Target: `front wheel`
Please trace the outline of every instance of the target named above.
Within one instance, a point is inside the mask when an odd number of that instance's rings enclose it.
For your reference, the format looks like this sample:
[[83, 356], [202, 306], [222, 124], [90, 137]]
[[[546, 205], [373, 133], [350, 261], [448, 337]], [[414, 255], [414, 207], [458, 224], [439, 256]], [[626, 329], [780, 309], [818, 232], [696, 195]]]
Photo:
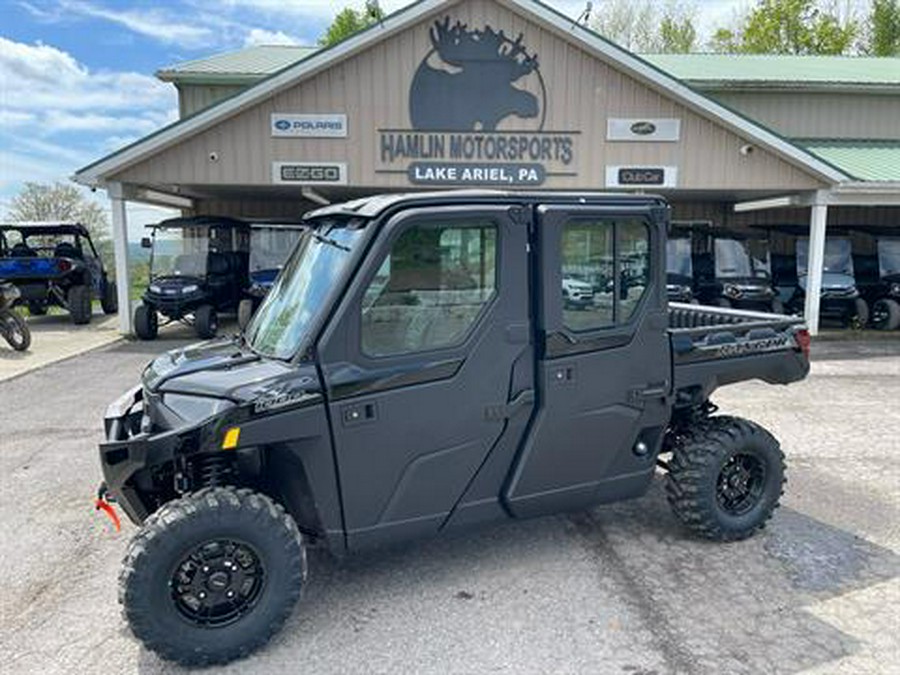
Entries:
[[166, 504], [146, 521], [129, 546], [119, 581], [119, 599], [133, 633], [161, 657], [190, 666], [221, 664], [247, 655], [267, 642], [281, 627], [297, 602], [306, 574], [305, 548], [294, 520], [269, 497], [246, 489], [219, 487], [207, 488]]
[[142, 340], [152, 340], [156, 338], [158, 333], [158, 317], [155, 309], [144, 304], [140, 304], [135, 310], [134, 319], [134, 325], [136, 336]]
[[78, 285], [70, 288], [67, 295], [67, 300], [68, 310], [74, 324], [79, 325], [87, 324], [91, 321], [92, 313], [92, 305], [91, 288], [86, 285]]
[[868, 325], [870, 316], [868, 303], [863, 298], [857, 298], [854, 302], [850, 319], [850, 328], [863, 329]]
[[116, 283], [108, 280], [103, 287], [103, 292], [101, 300], [101, 306], [104, 314], [109, 315], [117, 313], [118, 309], [118, 300]]
[[667, 498], [675, 514], [686, 526], [705, 538], [722, 541], [744, 540], [763, 527], [779, 504], [785, 481], [784, 455], [777, 440], [759, 425], [741, 418], [721, 416], [708, 419], [679, 439], [670, 462], [666, 485]]
[[199, 338], [204, 339], [210, 339], [215, 337], [217, 332], [218, 326], [217, 315], [215, 309], [210, 305], [203, 305], [195, 311], [195, 331]]
[[31, 335], [30, 330], [24, 318], [16, 312], [11, 310], [3, 310], [0, 314], [0, 324], [2, 324], [2, 335], [15, 351], [26, 351], [29, 347], [31, 343]]
[[882, 298], [875, 302], [872, 309], [872, 326], [877, 329], [882, 330], [894, 330], [900, 327], [900, 304], [895, 300], [888, 298]]

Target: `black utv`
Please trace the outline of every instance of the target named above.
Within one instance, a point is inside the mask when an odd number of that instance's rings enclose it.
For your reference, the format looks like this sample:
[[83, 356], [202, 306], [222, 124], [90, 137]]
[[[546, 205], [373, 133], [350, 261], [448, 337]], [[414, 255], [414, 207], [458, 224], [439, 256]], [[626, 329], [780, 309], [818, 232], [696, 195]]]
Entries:
[[671, 233], [667, 241], [666, 250], [666, 289], [669, 302], [696, 303], [693, 290], [694, 284], [692, 248], [692, 240], [689, 234], [679, 233]]
[[879, 330], [894, 330], [900, 327], [900, 233], [896, 229], [892, 230], [869, 228], [858, 228], [874, 237], [876, 251], [874, 255], [854, 255], [854, 263], [857, 285], [863, 299], [868, 303], [870, 310], [870, 325]]
[[[748, 537], [764, 525], [779, 502], [785, 478], [784, 457], [777, 440], [759, 424], [719, 414], [709, 399], [716, 387], [752, 378], [786, 385], [808, 374], [809, 335], [799, 318], [666, 302], [665, 256], [668, 207], [662, 199], [648, 196], [467, 191], [383, 196], [328, 207], [308, 214], [307, 231], [243, 335], [162, 354], [145, 369], [141, 383], [109, 407], [100, 458], [105, 480], [98, 506], [114, 500], [140, 528], [128, 549], [119, 583], [125, 615], [135, 635], [162, 657], [189, 664], [219, 663], [243, 656], [265, 643], [287, 619], [307, 580], [305, 549], [318, 545], [338, 554], [494, 523], [589, 507], [642, 495], [661, 468], [669, 501], [678, 519], [701, 537], [727, 542]], [[566, 302], [561, 288], [573, 268], [586, 278], [609, 277], [613, 290], [577, 308]]]
[[33, 316], [46, 314], [48, 307], [57, 306], [67, 310], [74, 324], [88, 324], [92, 318], [94, 297], [99, 299], [105, 315], [117, 312], [117, 295], [115, 282], [110, 280], [86, 227], [77, 223], [33, 222], [0, 224], [0, 277], [18, 287], [19, 295], [18, 304], [26, 305]]
[[135, 332], [140, 339], [149, 340], [157, 338], [160, 314], [169, 322], [178, 321], [193, 326], [198, 336], [203, 339], [215, 337], [218, 327], [218, 313], [235, 313], [248, 283], [249, 226], [246, 222], [231, 218], [212, 216], [199, 216], [169, 219], [148, 227], [152, 234], [142, 240], [142, 246], [150, 249], [149, 282], [134, 316]]
[[695, 295], [701, 304], [774, 312], [780, 314], [785, 309], [777, 294], [772, 279], [769, 241], [766, 237], [755, 234], [718, 230], [702, 234], [702, 252], [695, 256], [694, 270], [695, 280]]

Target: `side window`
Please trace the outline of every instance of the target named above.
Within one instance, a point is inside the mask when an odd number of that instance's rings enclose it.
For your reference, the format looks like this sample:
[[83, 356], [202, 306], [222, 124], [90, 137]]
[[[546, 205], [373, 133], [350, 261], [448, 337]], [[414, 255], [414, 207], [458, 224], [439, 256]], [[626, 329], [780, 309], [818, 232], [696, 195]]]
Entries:
[[641, 220], [573, 220], [564, 225], [561, 244], [563, 312], [563, 323], [569, 329], [577, 332], [605, 328], [630, 322], [646, 291], [650, 278], [649, 229]]
[[361, 309], [361, 339], [363, 353], [372, 356], [395, 355], [435, 349], [458, 344], [475, 322], [482, 309], [493, 297], [496, 287], [497, 230], [493, 223], [485, 221], [470, 223], [414, 226], [404, 231], [394, 244], [364, 293]]

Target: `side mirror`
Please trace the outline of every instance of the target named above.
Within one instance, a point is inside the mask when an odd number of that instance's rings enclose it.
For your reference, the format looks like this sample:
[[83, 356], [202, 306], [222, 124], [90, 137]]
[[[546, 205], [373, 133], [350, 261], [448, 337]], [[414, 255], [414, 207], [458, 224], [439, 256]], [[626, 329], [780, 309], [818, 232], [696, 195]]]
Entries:
[[143, 237], [141, 240], [141, 247], [147, 249], [151, 248], [152, 246], [152, 241], [150, 237]]

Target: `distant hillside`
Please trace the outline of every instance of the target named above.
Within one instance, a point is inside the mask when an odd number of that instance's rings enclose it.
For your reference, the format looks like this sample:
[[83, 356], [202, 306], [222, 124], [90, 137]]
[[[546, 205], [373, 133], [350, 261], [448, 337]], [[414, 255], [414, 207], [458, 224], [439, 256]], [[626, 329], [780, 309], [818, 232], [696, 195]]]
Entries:
[[[128, 247], [129, 260], [132, 264], [142, 262], [148, 262], [150, 255], [150, 249], [141, 248], [140, 242], [129, 242]], [[179, 253], [181, 249], [181, 242], [178, 240], [166, 240], [160, 239], [156, 244], [156, 251], [157, 255], [173, 255]]]

